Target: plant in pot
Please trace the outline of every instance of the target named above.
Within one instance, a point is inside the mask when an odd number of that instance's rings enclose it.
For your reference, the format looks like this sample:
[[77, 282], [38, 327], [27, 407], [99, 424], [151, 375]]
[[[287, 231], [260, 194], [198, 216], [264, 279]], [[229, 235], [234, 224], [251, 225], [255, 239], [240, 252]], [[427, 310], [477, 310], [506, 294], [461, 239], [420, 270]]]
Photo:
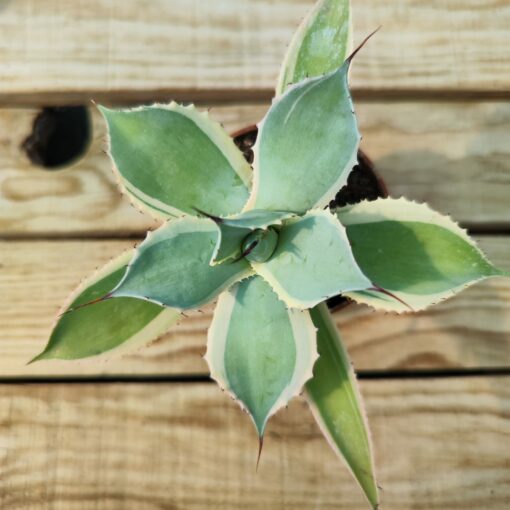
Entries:
[[304, 389], [309, 406], [328, 442], [348, 466], [373, 508], [379, 504], [368, 430], [357, 383], [347, 355], [330, 316], [326, 300], [339, 296], [397, 313], [424, 309], [487, 277], [508, 275], [492, 265], [460, 226], [424, 205], [403, 199], [376, 198], [386, 193], [362, 154], [358, 165], [359, 132], [348, 86], [348, 72], [355, 52], [351, 52], [351, 14], [348, 0], [319, 0], [292, 40], [284, 61], [273, 103], [257, 128], [238, 133], [236, 143], [206, 113], [174, 103], [123, 110], [101, 109], [109, 128], [109, 152], [121, 186], [134, 204], [163, 222], [137, 247], [117, 257], [80, 285], [65, 305], [44, 351], [34, 359], [78, 359], [125, 348], [159, 337], [179, 318], [182, 312], [218, 299], [208, 337], [206, 358], [212, 376], [250, 415], [261, 441], [269, 418]]

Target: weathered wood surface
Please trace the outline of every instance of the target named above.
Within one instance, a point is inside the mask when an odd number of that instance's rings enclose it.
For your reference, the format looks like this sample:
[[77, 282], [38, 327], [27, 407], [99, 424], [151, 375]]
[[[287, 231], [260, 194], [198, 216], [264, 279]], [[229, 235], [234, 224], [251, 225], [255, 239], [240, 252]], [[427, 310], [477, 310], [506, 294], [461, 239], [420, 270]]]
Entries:
[[[508, 213], [510, 190], [510, 146], [507, 139], [510, 126], [510, 102], [467, 103], [415, 102], [360, 102], [357, 106], [363, 136], [363, 147], [372, 158], [394, 196], [404, 195], [415, 200], [428, 202], [439, 211], [448, 212], [459, 221], [480, 230], [510, 227], [510, 217]], [[105, 128], [99, 114], [93, 113], [93, 141], [85, 157], [65, 170], [49, 172], [32, 165], [20, 147], [31, 131], [36, 110], [0, 109], [0, 235], [9, 236], [121, 235], [139, 234], [156, 224], [147, 216], [140, 215], [119, 192], [104, 149]], [[267, 104], [213, 107], [210, 115], [223, 123], [230, 132], [258, 121], [263, 117]]]
[[[286, 0], [275, 2], [263, 0], [225, 0], [214, 2], [195, 0], [152, 1], [141, 7], [138, 1], [108, 2], [100, 0], [64, 2], [53, 0], [1, 0], [0, 5], [0, 63], [2, 70], [0, 101], [6, 104], [33, 104], [37, 102], [69, 102], [91, 97], [114, 96], [116, 100], [148, 98], [171, 95], [227, 98], [258, 95], [270, 96], [286, 46], [299, 21], [312, 5], [311, 0]], [[357, 59], [353, 77], [353, 87], [363, 91], [394, 94], [441, 91], [457, 94], [464, 92], [484, 92], [507, 95], [510, 83], [510, 61], [508, 57], [508, 26], [510, 22], [510, 5], [504, 1], [483, 2], [479, 0], [414, 2], [410, 0], [356, 0], [355, 5], [355, 25], [357, 42], [380, 25], [384, 28]]]
[[[52, 326], [56, 313], [69, 292], [95, 268], [133, 245], [135, 241], [9, 241], [0, 243], [0, 352], [0, 376], [44, 375], [48, 376], [94, 374], [207, 374], [207, 368], [201, 357], [205, 353], [206, 333], [214, 306], [205, 307], [202, 313], [193, 311], [167, 334], [153, 344], [123, 357], [77, 362], [41, 362], [26, 366], [26, 362], [42, 350]], [[510, 366], [510, 281], [503, 279], [494, 279], [471, 288], [452, 299], [421, 313], [398, 316], [376, 312], [365, 306], [353, 305], [335, 313], [335, 319], [351, 353], [355, 367], [362, 370], [385, 369], [438, 369]], [[482, 237], [481, 245], [491, 259], [505, 268], [509, 268], [510, 237]]]
[[[368, 507], [344, 466], [327, 447], [303, 400], [297, 400], [270, 421], [259, 471], [255, 471], [257, 439], [248, 417], [213, 384], [44, 385], [0, 386], [0, 504], [5, 510], [84, 509], [118, 510], [195, 509], [335, 509], [364, 510]], [[502, 510], [510, 505], [510, 466], [507, 446], [510, 440], [510, 378], [491, 378], [438, 379], [361, 382], [373, 433], [383, 510], [461, 510]]]

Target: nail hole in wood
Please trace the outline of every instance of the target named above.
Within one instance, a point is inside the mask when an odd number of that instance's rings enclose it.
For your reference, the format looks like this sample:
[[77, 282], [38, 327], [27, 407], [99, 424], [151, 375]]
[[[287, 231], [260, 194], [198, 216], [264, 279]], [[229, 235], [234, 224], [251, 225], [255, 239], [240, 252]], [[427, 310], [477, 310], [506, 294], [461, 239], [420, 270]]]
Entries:
[[21, 146], [32, 163], [47, 170], [56, 170], [64, 168], [75, 162], [86, 153], [91, 139], [91, 124], [88, 109], [83, 106], [67, 106], [63, 107], [44, 107], [34, 120], [32, 132], [25, 140]]

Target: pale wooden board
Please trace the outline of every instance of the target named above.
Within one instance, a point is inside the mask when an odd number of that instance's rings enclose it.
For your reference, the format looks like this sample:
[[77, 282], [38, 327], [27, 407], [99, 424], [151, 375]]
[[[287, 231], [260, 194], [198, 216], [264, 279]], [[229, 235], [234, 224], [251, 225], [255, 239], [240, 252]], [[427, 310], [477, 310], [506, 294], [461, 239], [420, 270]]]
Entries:
[[445, 103], [439, 102], [378, 103], [358, 104], [357, 109], [361, 131], [363, 136], [362, 147], [374, 161], [376, 167], [386, 182], [391, 195], [396, 196], [403, 195], [415, 200], [427, 202], [438, 211], [451, 214], [456, 220], [478, 229], [510, 227], [510, 146], [508, 142], [510, 130], [510, 103], [491, 102], [483, 103]]
[[[214, 306], [205, 306], [202, 312], [191, 312], [165, 336], [148, 347], [143, 347], [125, 356], [105, 360], [41, 362], [26, 366], [26, 362], [43, 349], [58, 310], [70, 291], [95, 268], [133, 245], [134, 241], [57, 241], [51, 242], [7, 241], [0, 244], [0, 377], [45, 375], [49, 376], [99, 374], [207, 374], [207, 367], [201, 356], [205, 353], [206, 333]], [[374, 312], [366, 306], [354, 305], [335, 313], [335, 319], [352, 356], [355, 367], [362, 370], [389, 369], [488, 367], [510, 366], [510, 279], [494, 279], [477, 285], [448, 301], [421, 313], [402, 316]], [[480, 243], [493, 261], [505, 268], [509, 268], [510, 237], [483, 237]]]
[[[327, 446], [302, 399], [292, 402], [288, 410], [280, 412], [269, 424], [259, 471], [255, 471], [257, 439], [248, 417], [213, 384], [97, 385], [56, 385], [0, 386], [0, 504], [5, 510], [73, 510], [240, 509], [337, 509], [364, 510], [368, 508], [349, 473]], [[503, 510], [510, 505], [510, 381], [508, 377], [384, 381], [362, 382], [374, 439], [379, 482], [383, 489], [381, 509], [394, 510]]]
[[[465, 103], [411, 102], [384, 103], [360, 102], [357, 106], [365, 151], [372, 157], [394, 196], [403, 195], [419, 201], [427, 201], [437, 210], [450, 213], [458, 220], [477, 229], [506, 228], [510, 226], [510, 146], [507, 139], [510, 126], [510, 102]], [[2, 109], [0, 113], [0, 234], [5, 236], [108, 235], [140, 234], [155, 223], [134, 209], [119, 192], [107, 157], [104, 153], [105, 125], [95, 110], [93, 116], [93, 141], [85, 157], [65, 170], [49, 172], [32, 165], [20, 147], [31, 131], [35, 110]], [[223, 123], [229, 132], [259, 121], [265, 113], [267, 104], [211, 108], [211, 116]]]
[[[285, 49], [300, 20], [313, 4], [313, 0], [283, 0], [276, 2], [261, 0], [165, 0], [149, 2], [141, 8], [136, 0], [99, 0], [64, 2], [57, 0], [1, 0], [0, 5], [0, 63], [2, 70], [0, 101], [6, 103], [62, 102], [106, 95], [124, 99], [167, 95], [222, 97], [264, 95], [268, 97], [273, 87]], [[354, 4], [356, 43], [380, 25], [384, 28], [357, 59], [352, 82], [356, 89], [394, 94], [425, 91], [448, 91], [452, 93], [478, 91], [507, 94], [510, 83], [510, 62], [508, 57], [510, 6], [506, 1], [483, 2], [479, 0], [414, 2], [410, 0], [357, 0]]]

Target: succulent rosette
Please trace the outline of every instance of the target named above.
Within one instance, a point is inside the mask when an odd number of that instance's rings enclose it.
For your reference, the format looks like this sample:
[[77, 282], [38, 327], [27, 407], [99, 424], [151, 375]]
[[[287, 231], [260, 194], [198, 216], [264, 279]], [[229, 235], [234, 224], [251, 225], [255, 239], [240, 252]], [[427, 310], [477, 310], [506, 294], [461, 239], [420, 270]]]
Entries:
[[399, 312], [422, 309], [444, 299], [478, 280], [505, 274], [490, 263], [464, 231], [451, 220], [426, 206], [399, 198], [364, 202], [333, 211], [327, 208], [357, 162], [360, 136], [348, 85], [351, 22], [348, 1], [321, 0], [304, 21], [290, 45], [277, 88], [277, 96], [259, 126], [252, 167], [222, 127], [192, 106], [156, 105], [125, 110], [101, 109], [109, 128], [109, 152], [121, 187], [136, 206], [162, 222], [139, 246], [109, 263], [79, 287], [64, 308], [57, 322], [45, 351], [36, 359], [78, 359], [152, 340], [166, 331], [184, 311], [218, 300], [208, 335], [206, 359], [212, 376], [250, 415], [261, 439], [269, 418], [304, 388], [312, 411], [332, 447], [344, 458], [374, 508], [378, 500], [368, 431], [353, 370], [323, 301], [339, 294], [380, 309]]

